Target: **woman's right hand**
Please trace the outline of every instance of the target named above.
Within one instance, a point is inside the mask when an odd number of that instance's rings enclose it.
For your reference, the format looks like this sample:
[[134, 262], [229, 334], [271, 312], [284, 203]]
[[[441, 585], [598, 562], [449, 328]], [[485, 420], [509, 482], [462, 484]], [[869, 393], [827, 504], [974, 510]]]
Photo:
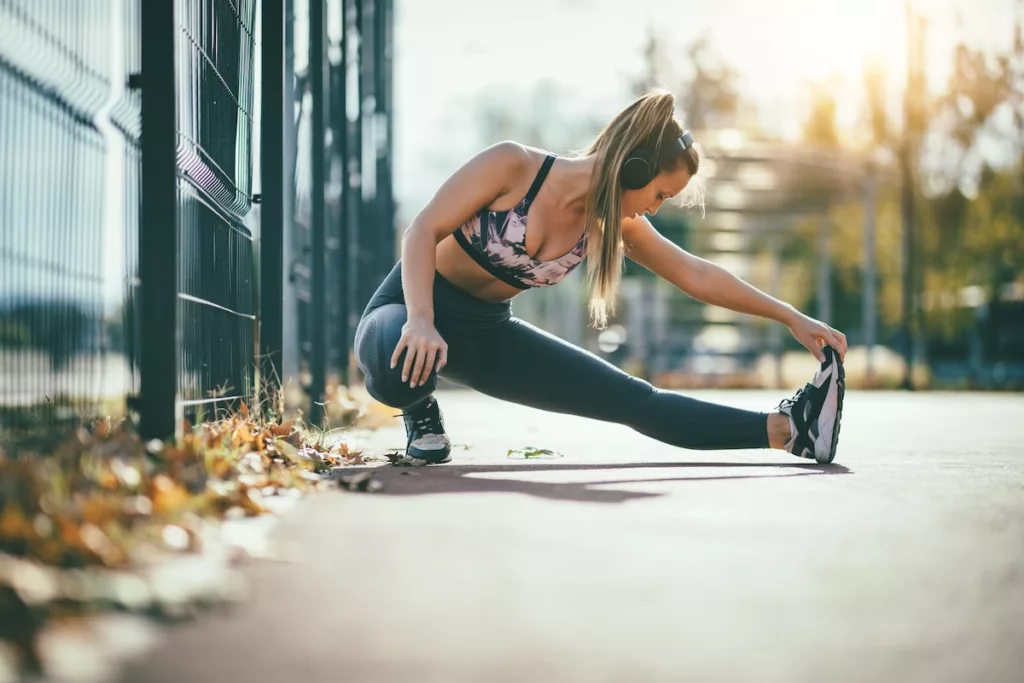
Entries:
[[439, 372], [447, 363], [448, 346], [430, 321], [420, 318], [409, 318], [403, 327], [402, 334], [391, 359], [391, 368], [394, 369], [397, 365], [403, 350], [407, 350], [402, 372], [402, 382], [410, 381], [410, 388], [425, 384], [434, 368]]

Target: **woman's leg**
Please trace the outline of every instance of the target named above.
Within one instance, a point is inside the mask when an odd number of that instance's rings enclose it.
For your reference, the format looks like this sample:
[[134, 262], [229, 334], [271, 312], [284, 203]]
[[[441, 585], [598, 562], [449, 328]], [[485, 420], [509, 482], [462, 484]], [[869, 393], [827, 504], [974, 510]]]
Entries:
[[401, 381], [401, 361], [395, 369], [390, 368], [391, 358], [401, 336], [403, 327], [407, 319], [406, 305], [399, 303], [386, 303], [364, 313], [356, 332], [354, 348], [357, 363], [365, 378], [366, 389], [373, 398], [386, 405], [403, 410], [408, 410], [421, 403], [431, 395], [436, 388], [437, 376], [433, 372], [425, 384], [414, 388]]
[[[402, 411], [408, 439], [406, 450], [408, 456], [434, 463], [446, 462], [450, 459], [451, 443], [445, 432], [442, 413], [437, 401], [431, 396], [437, 385], [437, 372], [432, 372], [425, 384], [410, 389], [409, 382], [402, 382], [400, 370], [404, 361], [404, 353], [395, 369], [390, 367], [390, 361], [402, 333], [402, 328], [407, 319], [406, 305], [398, 303], [386, 303], [367, 310], [358, 326], [355, 341], [355, 353], [359, 367], [363, 372], [368, 393], [378, 401]], [[449, 353], [454, 350], [449, 342]], [[457, 343], [454, 349], [459, 357]], [[458, 357], [454, 364], [458, 368]]]
[[546, 410], [623, 424], [660, 441], [690, 449], [724, 449], [769, 448], [767, 413], [749, 411], [712, 403], [657, 389], [648, 383], [631, 376], [596, 356], [517, 319], [513, 319], [476, 341], [469, 348], [463, 347], [459, 371], [452, 373], [455, 381], [497, 398]]

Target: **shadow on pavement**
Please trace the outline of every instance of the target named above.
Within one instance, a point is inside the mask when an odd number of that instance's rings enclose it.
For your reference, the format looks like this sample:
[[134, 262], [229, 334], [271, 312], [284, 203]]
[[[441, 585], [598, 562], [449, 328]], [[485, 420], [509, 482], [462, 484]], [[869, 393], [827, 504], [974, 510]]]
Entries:
[[[663, 493], [601, 488], [614, 485], [623, 486], [640, 483], [683, 482], [697, 482], [843, 474], [852, 472], [840, 464], [823, 465], [811, 463], [677, 462], [672, 463], [560, 464], [529, 463], [510, 465], [448, 465], [421, 467], [356, 467], [340, 469], [334, 477], [339, 479], [363, 472], [372, 472], [373, 478], [383, 486], [376, 495], [419, 495], [457, 493], [520, 493], [548, 499], [601, 503], [620, 503], [631, 500], [658, 497]], [[591, 481], [575, 481], [559, 482], [477, 475], [540, 472], [594, 472], [643, 469], [676, 470], [701, 469], [724, 470], [728, 473], [684, 476], [638, 478], [597, 478]], [[775, 470], [779, 472], [769, 474], [730, 472], [731, 470]]]

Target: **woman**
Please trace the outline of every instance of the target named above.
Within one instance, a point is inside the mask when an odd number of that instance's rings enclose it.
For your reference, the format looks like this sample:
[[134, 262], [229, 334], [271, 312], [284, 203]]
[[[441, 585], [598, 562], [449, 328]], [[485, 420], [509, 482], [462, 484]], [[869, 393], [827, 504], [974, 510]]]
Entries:
[[[674, 96], [658, 90], [638, 99], [612, 119], [583, 156], [558, 157], [510, 141], [497, 144], [479, 153], [449, 178], [406, 230], [401, 259], [369, 302], [357, 329], [355, 350], [369, 393], [381, 403], [403, 410], [408, 439], [407, 458], [434, 463], [448, 462], [451, 446], [434, 392], [438, 376], [498, 398], [543, 409], [623, 424], [660, 441], [691, 449], [776, 448], [826, 464], [834, 459], [844, 388], [843, 359], [847, 347], [844, 335], [763, 293], [719, 267], [686, 252], [657, 233], [644, 214], [654, 215], [665, 201], [680, 195], [698, 172], [702, 153], [674, 115]], [[525, 289], [556, 284], [587, 258], [593, 323], [603, 327], [613, 309], [624, 254], [700, 301], [782, 322], [823, 363], [812, 381], [770, 414], [737, 409], [662, 391], [593, 355], [511, 316], [510, 300]]]

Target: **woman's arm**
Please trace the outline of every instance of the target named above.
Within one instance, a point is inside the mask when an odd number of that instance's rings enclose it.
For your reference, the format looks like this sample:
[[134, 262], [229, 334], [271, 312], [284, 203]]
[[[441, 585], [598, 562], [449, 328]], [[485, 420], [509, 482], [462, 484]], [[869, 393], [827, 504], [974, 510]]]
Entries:
[[411, 387], [425, 383], [436, 363], [438, 372], [447, 363], [447, 345], [434, 328], [433, 291], [436, 247], [439, 242], [460, 227], [473, 215], [509, 191], [516, 183], [531, 159], [523, 146], [513, 142], [501, 142], [479, 153], [446, 180], [431, 199], [413, 220], [405, 233], [402, 246], [402, 283], [409, 317], [391, 361], [391, 368], [396, 367], [403, 350], [408, 349], [402, 371], [402, 382], [409, 381]]
[[823, 355], [818, 347], [822, 341], [836, 349], [842, 359], [847, 349], [845, 335], [801, 313], [790, 305], [766, 294], [716, 264], [688, 253], [657, 232], [646, 217], [623, 220], [623, 237], [626, 255], [638, 263], [671, 283], [688, 295], [704, 303], [781, 322], [790, 328], [795, 337], [820, 360], [824, 360]]

